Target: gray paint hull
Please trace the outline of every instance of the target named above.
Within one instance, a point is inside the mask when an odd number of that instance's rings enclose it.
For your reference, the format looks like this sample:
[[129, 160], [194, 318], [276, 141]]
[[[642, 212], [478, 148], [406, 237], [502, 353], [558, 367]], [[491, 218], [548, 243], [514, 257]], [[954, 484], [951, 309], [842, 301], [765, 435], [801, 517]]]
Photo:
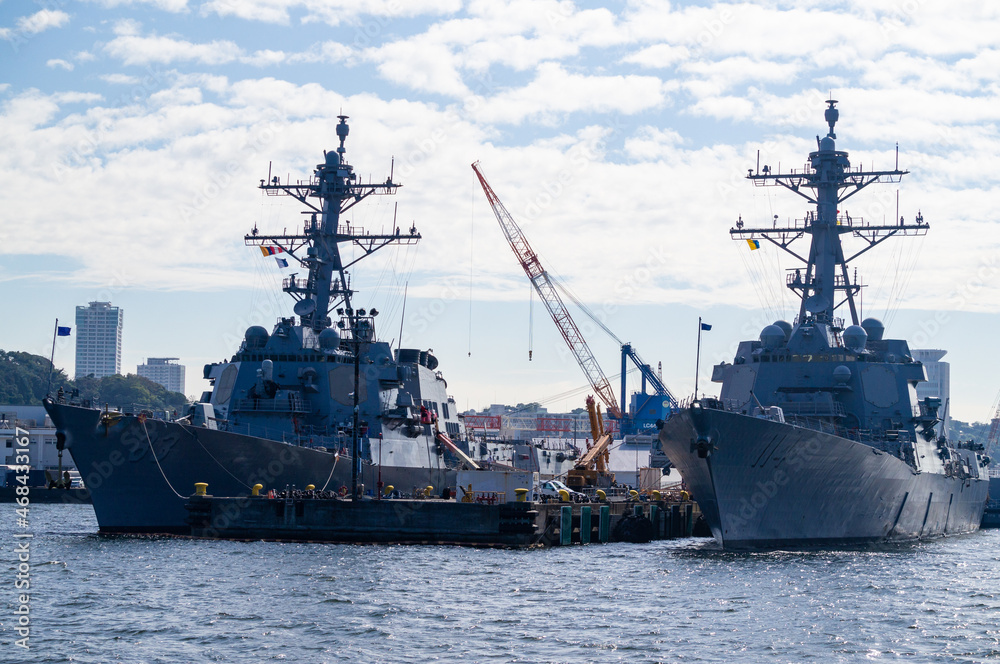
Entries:
[[[248, 496], [254, 483], [263, 483], [265, 490], [293, 485], [301, 490], [310, 484], [333, 491], [351, 483], [350, 459], [336, 459], [332, 453], [239, 434], [156, 420], [145, 421], [145, 427], [136, 417], [126, 416], [107, 428], [100, 423], [100, 411], [63, 404], [47, 404], [47, 409], [58, 431], [66, 435], [66, 445], [90, 493], [101, 533], [187, 533], [185, 501], [193, 492], [195, 482], [207, 482], [209, 494], [220, 496]], [[455, 484], [455, 471], [446, 468], [404, 467], [381, 465], [381, 480], [403, 491], [430, 485], [438, 489]], [[375, 488], [380, 467], [364, 463], [360, 481], [369, 489]], [[392, 445], [385, 443], [386, 457]], [[400, 449], [399, 457], [410, 456]], [[417, 445], [417, 441], [400, 441]]]
[[[696, 426], [689, 408], [674, 415], [664, 426], [659, 437], [664, 452], [678, 468], [699, 505], [717, 541], [728, 550], [836, 545], [919, 539], [972, 532], [979, 528], [987, 493], [987, 479], [959, 479], [931, 473], [917, 473], [895, 456], [841, 437], [791, 425], [720, 410], [702, 409]], [[707, 458], [700, 458], [693, 446], [700, 430], [711, 438], [712, 448]]]

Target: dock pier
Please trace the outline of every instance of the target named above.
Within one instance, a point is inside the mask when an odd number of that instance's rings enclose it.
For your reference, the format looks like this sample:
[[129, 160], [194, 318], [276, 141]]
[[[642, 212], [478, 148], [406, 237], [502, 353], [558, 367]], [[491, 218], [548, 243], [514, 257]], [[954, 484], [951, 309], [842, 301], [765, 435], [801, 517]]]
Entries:
[[342, 543], [442, 544], [492, 547], [527, 548], [626, 541], [642, 542], [691, 536], [698, 511], [693, 502], [638, 501], [579, 504], [560, 502], [506, 502], [495, 504], [466, 503], [435, 498], [363, 500], [308, 496], [309, 492], [289, 492], [283, 497], [254, 496], [232, 497], [192, 495], [186, 504], [192, 537], [217, 539], [335, 542]]

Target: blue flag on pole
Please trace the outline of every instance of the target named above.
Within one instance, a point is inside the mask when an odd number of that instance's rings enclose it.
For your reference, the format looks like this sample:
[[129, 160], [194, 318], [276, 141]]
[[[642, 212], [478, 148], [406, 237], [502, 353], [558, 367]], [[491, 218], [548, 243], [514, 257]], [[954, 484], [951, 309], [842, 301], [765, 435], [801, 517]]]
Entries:
[[712, 329], [712, 325], [710, 324], [705, 323], [701, 323], [701, 330], [708, 331]]
[[288, 263], [286, 259], [275, 256], [275, 259], [279, 268], [286, 268], [288, 267]]
[[71, 336], [71, 327], [67, 327], [57, 326], [57, 336]]

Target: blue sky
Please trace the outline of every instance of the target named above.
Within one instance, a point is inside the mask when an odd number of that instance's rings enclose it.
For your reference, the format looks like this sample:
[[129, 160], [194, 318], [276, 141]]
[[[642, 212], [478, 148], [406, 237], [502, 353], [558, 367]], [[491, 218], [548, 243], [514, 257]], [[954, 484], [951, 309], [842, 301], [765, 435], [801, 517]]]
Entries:
[[[295, 206], [262, 197], [255, 187], [272, 162], [277, 173], [305, 176], [335, 142], [335, 115], [351, 115], [347, 155], [359, 173], [384, 179], [394, 158], [400, 194], [357, 210], [352, 221], [376, 229], [391, 224], [394, 213], [425, 235], [418, 249], [384, 250], [355, 275], [369, 305], [382, 309], [382, 336], [399, 338], [404, 286], [408, 283], [404, 343], [433, 348], [461, 407], [544, 399], [553, 410], [580, 406], [583, 378], [536, 300], [532, 330], [534, 359], [528, 363], [529, 289], [468, 166], [477, 159], [547, 266], [651, 363], [663, 362], [664, 380], [680, 396], [693, 390], [696, 322], [700, 314], [715, 325], [704, 341], [703, 386], [711, 366], [773, 319], [793, 316], [795, 303], [778, 288], [783, 270], [796, 266], [766, 247], [752, 254], [727, 233], [734, 221], [800, 218], [806, 210], [794, 196], [752, 187], [741, 177], [754, 162], [799, 167], [824, 128], [823, 101], [831, 91], [841, 104], [838, 147], [849, 151], [854, 165], [890, 167], [898, 141], [901, 166], [912, 170], [899, 187], [871, 188], [850, 203], [852, 218], [886, 219], [906, 217], [922, 212], [932, 229], [926, 238], [890, 241], [853, 264], [865, 280], [864, 312], [884, 318], [890, 335], [950, 351], [954, 415], [960, 419], [984, 420], [1000, 387], [1000, 363], [992, 349], [1000, 321], [1000, 228], [997, 224], [1000, 8], [990, 3], [901, 0], [728, 3], [374, 0], [370, 2], [291, 0], [0, 2], [0, 287], [7, 314], [0, 347], [48, 354], [53, 319], [72, 320], [75, 305], [108, 298], [125, 308], [124, 371], [152, 356], [179, 356], [188, 367], [188, 393], [199, 393], [201, 365], [231, 355], [244, 328], [289, 314], [276, 264], [243, 246], [242, 235], [256, 223], [264, 232], [292, 228], [301, 220]], [[618, 348], [596, 329], [587, 337], [608, 376], [619, 371]], [[73, 372], [72, 340], [60, 340], [55, 363]]]

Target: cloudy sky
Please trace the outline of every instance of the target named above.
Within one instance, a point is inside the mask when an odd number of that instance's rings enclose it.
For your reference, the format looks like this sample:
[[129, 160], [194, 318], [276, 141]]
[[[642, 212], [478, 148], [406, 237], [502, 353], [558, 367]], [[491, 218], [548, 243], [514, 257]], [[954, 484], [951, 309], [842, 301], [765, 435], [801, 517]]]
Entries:
[[[863, 313], [884, 319], [890, 335], [909, 339], [912, 347], [945, 348], [952, 365], [952, 415], [964, 420], [985, 420], [1000, 386], [995, 337], [1000, 325], [998, 74], [1000, 70], [1000, 4], [981, 2], [782, 0], [755, 3], [400, 0], [108, 0], [31, 2], [0, 2], [0, 289], [5, 307], [0, 347], [48, 354], [54, 320], [72, 321], [76, 304], [108, 299], [125, 308], [123, 371], [151, 356], [177, 356], [188, 366], [188, 393], [201, 392], [201, 365], [231, 355], [247, 325], [290, 314], [276, 265], [242, 243], [250, 227], [273, 233], [301, 224], [298, 208], [255, 189], [268, 172], [304, 178], [335, 143], [335, 115], [350, 115], [349, 159], [363, 177], [384, 178], [393, 167], [400, 193], [356, 209], [350, 221], [375, 230], [414, 223], [425, 238], [418, 248], [385, 249], [354, 274], [361, 304], [382, 309], [380, 336], [435, 351], [461, 408], [542, 400], [553, 410], [582, 406], [584, 381], [506, 244], [469, 166], [476, 159], [551, 271], [653, 366], [662, 361], [665, 383], [681, 397], [693, 391], [697, 317], [714, 325], [703, 341], [702, 387], [711, 391], [710, 368], [775, 318], [792, 318], [796, 303], [778, 286], [795, 263], [766, 246], [753, 253], [727, 233], [739, 216], [749, 223], [802, 218], [805, 201], [773, 188], [754, 188], [742, 177], [756, 162], [798, 169], [824, 127], [823, 99], [839, 99], [838, 148], [850, 151], [853, 164], [889, 168], [896, 162], [912, 172], [899, 186], [872, 187], [849, 202], [851, 217], [879, 221], [922, 214], [931, 227], [928, 237], [891, 240], [852, 264], [866, 284]], [[608, 377], [621, 371], [617, 344], [580, 314], [576, 315]], [[59, 340], [55, 363], [73, 372], [73, 340]]]

